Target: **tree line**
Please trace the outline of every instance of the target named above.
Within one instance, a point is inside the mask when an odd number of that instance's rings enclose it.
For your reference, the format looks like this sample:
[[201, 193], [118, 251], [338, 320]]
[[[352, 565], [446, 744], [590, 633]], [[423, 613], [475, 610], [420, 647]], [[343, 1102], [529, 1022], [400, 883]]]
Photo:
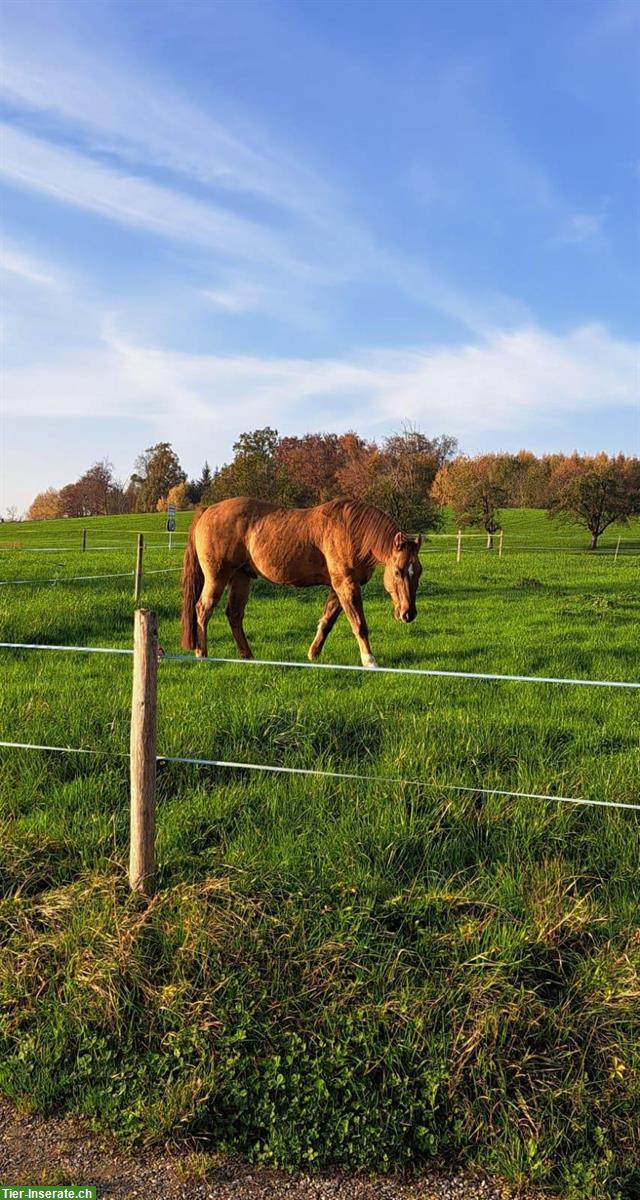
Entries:
[[164, 441], [144, 450], [126, 484], [116, 479], [108, 458], [93, 464], [79, 479], [58, 490], [50, 488], [36, 496], [27, 513], [30, 520], [157, 511], [172, 503], [179, 510], [243, 495], [292, 506], [314, 505], [345, 494], [383, 508], [406, 530], [435, 531], [442, 526], [444, 506], [450, 508], [459, 527], [482, 527], [490, 537], [499, 530], [502, 508], [546, 508], [552, 518], [572, 518], [590, 531], [592, 548], [609, 525], [640, 513], [640, 459], [626, 456], [548, 454], [540, 457], [524, 449], [516, 453], [459, 454], [456, 439], [446, 434], [431, 438], [410, 426], [379, 441], [364, 439], [354, 432], [281, 436], [269, 426], [241, 434], [233, 446], [232, 460], [212, 472], [206, 461], [198, 479], [188, 479], [172, 446]]

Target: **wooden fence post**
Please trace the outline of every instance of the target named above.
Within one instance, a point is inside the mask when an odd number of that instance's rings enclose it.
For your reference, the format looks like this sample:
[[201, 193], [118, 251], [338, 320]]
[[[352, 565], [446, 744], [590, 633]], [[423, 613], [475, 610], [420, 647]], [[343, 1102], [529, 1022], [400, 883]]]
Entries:
[[144, 547], [144, 534], [138, 533], [137, 543], [136, 562], [134, 582], [134, 601], [138, 601], [140, 597], [142, 578], [142, 574]]
[[617, 542], [614, 558], [614, 564], [617, 560], [621, 541], [621, 536], [619, 536]]
[[83, 528], [82, 533], [82, 551], [85, 552], [86, 550], [87, 532], [86, 528]]
[[502, 557], [503, 551], [503, 546], [504, 530], [501, 528], [499, 538], [499, 557]]
[[158, 637], [156, 613], [139, 608], [134, 615], [133, 680], [130, 737], [130, 842], [129, 881], [131, 889], [146, 895], [152, 895], [154, 883], [155, 857], [156, 722]]
[[462, 530], [459, 528], [457, 538], [457, 547], [456, 560], [459, 564], [461, 558], [462, 538]]

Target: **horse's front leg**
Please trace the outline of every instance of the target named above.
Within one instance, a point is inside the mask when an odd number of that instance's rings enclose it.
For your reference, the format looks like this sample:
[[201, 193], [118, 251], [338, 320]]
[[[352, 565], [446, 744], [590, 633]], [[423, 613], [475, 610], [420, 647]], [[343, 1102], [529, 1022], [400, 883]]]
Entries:
[[368, 668], [375, 668], [377, 664], [370, 647], [369, 634], [364, 612], [360, 585], [352, 578], [346, 577], [339, 580], [332, 580], [333, 588], [348, 619], [357, 641], [360, 650], [362, 665]]
[[308, 651], [308, 657], [312, 662], [319, 657], [328, 636], [342, 610], [340, 600], [333, 589], [330, 593], [318, 625], [316, 636]]

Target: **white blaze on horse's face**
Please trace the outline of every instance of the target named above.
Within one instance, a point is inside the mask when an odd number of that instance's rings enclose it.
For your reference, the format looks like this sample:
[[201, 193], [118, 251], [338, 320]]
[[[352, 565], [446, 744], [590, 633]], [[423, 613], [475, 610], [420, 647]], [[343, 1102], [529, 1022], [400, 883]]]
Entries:
[[417, 615], [416, 602], [416, 595], [419, 581], [422, 570], [418, 555], [422, 538], [409, 538], [399, 532], [395, 538], [392, 553], [385, 565], [384, 578], [384, 585], [393, 601], [395, 618], [406, 623], [413, 621]]

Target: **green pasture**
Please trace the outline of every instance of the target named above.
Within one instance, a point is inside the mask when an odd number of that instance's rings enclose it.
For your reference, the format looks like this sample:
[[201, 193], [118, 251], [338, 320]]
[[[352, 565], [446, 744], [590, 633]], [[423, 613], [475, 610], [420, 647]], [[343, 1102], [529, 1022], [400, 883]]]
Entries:
[[[93, 750], [88, 756], [0, 748], [0, 1089], [23, 1106], [84, 1112], [128, 1139], [184, 1139], [290, 1167], [339, 1163], [358, 1169], [417, 1169], [429, 1162], [475, 1164], [514, 1183], [537, 1183], [573, 1200], [629, 1200], [640, 1195], [640, 1023], [639, 812], [485, 794], [480, 788], [640, 804], [640, 700], [638, 691], [235, 665], [162, 663], [159, 669], [159, 751], [164, 754], [368, 775], [359, 781], [160, 763], [158, 790], [158, 892], [148, 908], [127, 893], [129, 657], [0, 650], [0, 739]], [[454, 538], [427, 539], [416, 624], [399, 626], [377, 575], [364, 593], [373, 649], [380, 665], [613, 680], [638, 680], [639, 525], [609, 530], [593, 555], [584, 530], [551, 524], [541, 512], [506, 512], [503, 558], [470, 536], [456, 565]], [[0, 527], [0, 641], [124, 647], [132, 645], [132, 578], [70, 582], [70, 576], [132, 572], [137, 529], [147, 537], [142, 602], [157, 611], [164, 650], [179, 651], [179, 564], [190, 513], [180, 513], [171, 551], [161, 514]], [[256, 657], [304, 661], [325, 598], [321, 589], [287, 593], [258, 582], [244, 622]], [[356, 643], [342, 617], [325, 646], [323, 662], [358, 663]], [[210, 654], [236, 656], [222, 609], [210, 625]], [[88, 528], [88, 550], [79, 551], [82, 527]]]

